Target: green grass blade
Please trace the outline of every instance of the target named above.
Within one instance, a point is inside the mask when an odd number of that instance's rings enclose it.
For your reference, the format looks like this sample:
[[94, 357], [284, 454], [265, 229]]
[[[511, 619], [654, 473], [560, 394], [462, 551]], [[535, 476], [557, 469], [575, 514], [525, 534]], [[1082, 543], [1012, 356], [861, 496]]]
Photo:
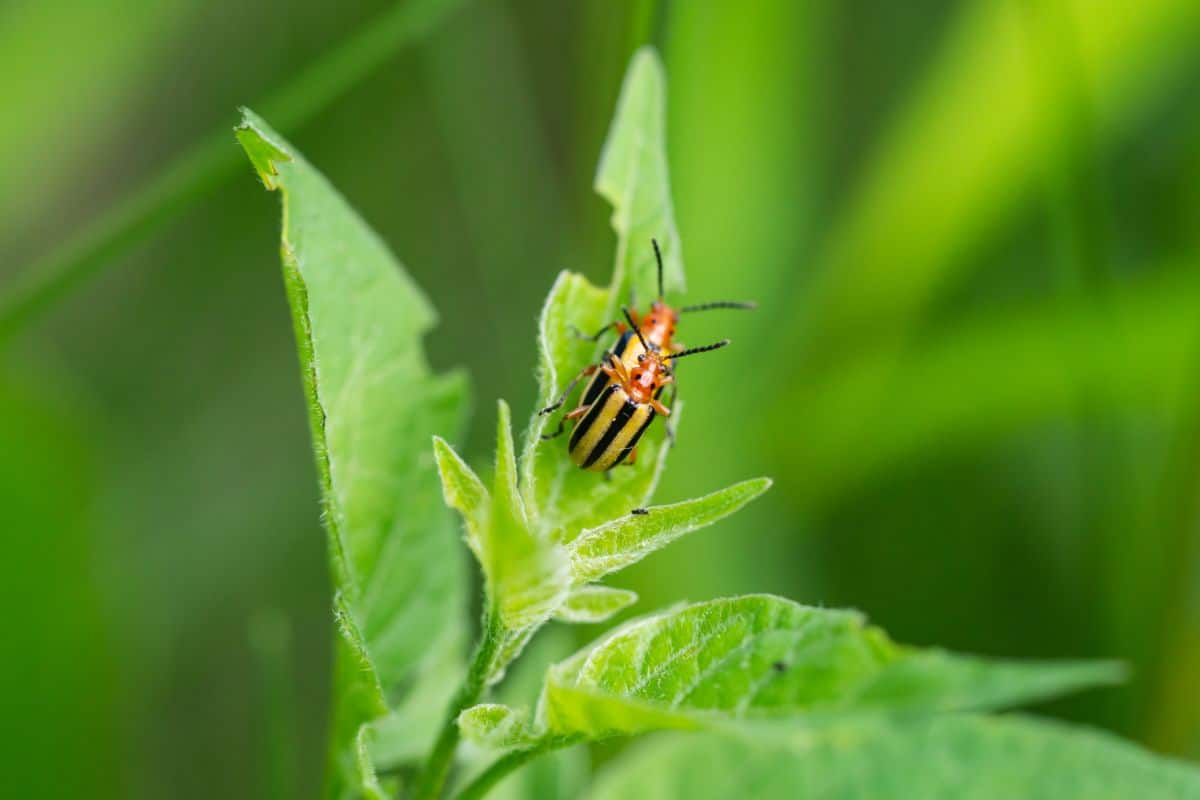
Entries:
[[[1030, 25], [1045, 24], [1021, 5], [998, 0], [978, 0], [966, 7], [915, 93], [880, 144], [827, 245], [821, 283], [811, 302], [818, 319], [808, 335], [821, 339], [901, 329], [970, 262], [965, 256], [1010, 220], [1037, 185], [1047, 159], [1059, 157], [1061, 141], [1073, 134], [1076, 121], [1059, 109], [1077, 88], [1047, 71], [1033, 58], [1038, 40]], [[1102, 144], [1114, 142], [1136, 116], [1149, 106], [1149, 94], [1163, 91], [1188, 74], [1185, 68], [1200, 30], [1200, 6], [1190, 0], [1124, 0], [1110, 4], [1101, 15], [1088, 0], [1069, 0], [1062, 12], [1073, 40], [1062, 44], [1078, 52], [1078, 77], [1094, 108], [1094, 132]]]
[[[0, 297], [0, 342], [6, 339], [106, 267], [161, 226], [238, 174], [240, 163], [236, 149], [230, 146], [226, 130], [211, 134], [159, 174], [50, 253], [22, 270]], [[462, 0], [411, 0], [402, 2], [302, 71], [294, 80], [267, 97], [258, 106], [285, 131], [298, 128], [393, 56], [397, 51], [427, 33], [441, 18], [459, 5]]]

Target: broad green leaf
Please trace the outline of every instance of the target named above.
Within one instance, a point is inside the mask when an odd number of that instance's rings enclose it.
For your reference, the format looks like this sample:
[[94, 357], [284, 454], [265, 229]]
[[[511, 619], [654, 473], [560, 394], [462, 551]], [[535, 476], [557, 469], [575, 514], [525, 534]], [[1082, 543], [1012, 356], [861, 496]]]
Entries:
[[465, 384], [461, 374], [433, 375], [422, 352], [421, 338], [437, 321], [433, 310], [392, 254], [319, 173], [258, 117], [246, 110], [236, 135], [268, 188], [281, 190], [284, 212], [281, 250], [285, 284], [294, 322], [323, 500], [338, 607], [342, 662], [334, 689], [336, 708], [330, 796], [344, 796], [364, 791], [358, 760], [359, 727], [403, 699], [428, 657], [462, 645], [465, 625], [465, 573], [457, 549], [454, 522], [439, 497], [438, 479], [429, 445], [433, 433], [452, 433], [461, 427], [465, 404]]
[[[535, 527], [541, 534], [560, 541], [570, 541], [586, 527], [595, 527], [648, 502], [663, 469], [668, 451], [663, 425], [656, 422], [641, 440], [637, 464], [615, 468], [606, 477], [580, 469], [570, 461], [567, 452], [568, 433], [548, 441], [541, 440], [541, 434], [553, 431], [561, 414], [571, 409], [582, 394], [583, 380], [561, 410], [552, 415], [540, 416], [535, 413], [528, 429], [522, 456], [522, 492]], [[562, 272], [548, 296], [539, 320], [539, 409], [554, 401], [581, 370], [598, 360], [596, 346], [575, 336], [572, 327], [592, 333], [612, 317], [604, 311], [607, 294], [573, 273]], [[672, 406], [671, 424], [678, 426], [682, 403]]]
[[503, 749], [529, 744], [536, 738], [528, 728], [528, 709], [516, 709], [502, 704], [486, 703], [473, 706], [460, 713], [457, 722], [464, 738], [478, 745], [492, 749]]
[[718, 734], [681, 734], [647, 740], [613, 762], [598, 778], [587, 796], [592, 800], [626, 800], [631, 797], [690, 800], [723, 800], [751, 796], [765, 800], [901, 800], [941, 798], [959, 800], [1120, 800], [1145, 797], [1160, 800], [1193, 800], [1200, 797], [1200, 772], [1195, 766], [1158, 757], [1106, 733], [1028, 718], [948, 715], [908, 722], [864, 721], [818, 730], [751, 730]]
[[617, 254], [611, 287], [610, 315], [633, 288], [640, 303], [644, 303], [657, 296], [657, 269], [650, 239], [658, 239], [664, 262], [664, 287], [666, 291], [681, 292], [686, 288], [681, 247], [675, 221], [669, 182], [669, 168], [666, 151], [666, 77], [659, 59], [652, 48], [644, 47], [635, 53], [625, 76], [616, 110], [600, 160], [594, 184], [597, 192], [613, 206], [612, 226], [618, 237]]
[[[803, 382], [784, 394], [763, 421], [776, 436], [776, 454], [789, 472], [806, 478], [787, 497], [801, 503], [822, 501], [933, 447], [943, 453], [1076, 411], [1084, 398], [1096, 408], [1165, 407], [1181, 400], [1196, 357], [1200, 324], [1194, 311], [1200, 296], [1200, 284], [1185, 266], [1164, 277], [1141, 282], [1112, 297], [1050, 303], [1041, 308], [975, 320], [921, 348], [902, 353], [886, 348], [847, 360], [830, 373]], [[1114, 346], [1114, 330], [1137, 331]]]
[[[1037, 13], [1037, 7], [998, 0], [978, 0], [966, 6], [915, 94], [880, 145], [829, 242], [822, 271], [824, 282], [812, 302], [819, 316], [817, 336], [852, 332], [862, 328], [900, 329], [972, 260], [962, 257], [1013, 217], [1045, 171], [1047, 159], [1060, 158], [1078, 120], [1061, 109], [1081, 97], [1092, 118], [1085, 121], [1102, 144], [1117, 140], [1132, 119], [1152, 106], [1147, 99], [1185, 77], [1200, 29], [1200, 5], [1191, 0], [1123, 0], [1108, 3], [1100, 14], [1090, 0], [1065, 0], [1055, 14]], [[1045, 62], [1050, 53], [1065, 59], [1073, 79], [1064, 79], [1059, 61]], [[1061, 31], [1038, 30], [1058, 14], [1064, 22]]]
[[[541, 407], [557, 397], [579, 371], [598, 360], [602, 348], [611, 345], [611, 338], [596, 346], [575, 337], [570, 326], [589, 333], [620, 318], [619, 309], [635, 286], [638, 301], [644, 303], [657, 295], [657, 274], [651, 239], [656, 238], [662, 247], [665, 265], [664, 282], [668, 292], [685, 289], [682, 255], [673, 212], [666, 153], [666, 82], [662, 67], [652, 49], [642, 48], [630, 62], [597, 171], [595, 189], [613, 205], [612, 224], [618, 238], [612, 281], [608, 290], [597, 289], [575, 274], [562, 273], [548, 297], [539, 321], [539, 371]], [[553, 419], [535, 416], [530, 423], [522, 459], [523, 493], [536, 529], [561, 541], [571, 541], [583, 528], [594, 527], [647, 503], [662, 471], [666, 454], [663, 424], [655, 424], [640, 443], [637, 465], [611, 470], [609, 479], [576, 468], [566, 455], [566, 436], [542, 442], [540, 436], [557, 425], [558, 413]], [[569, 411], [583, 389], [578, 386], [563, 411]], [[680, 403], [673, 406], [672, 425], [678, 425]]]
[[585, 585], [573, 589], [562, 606], [555, 614], [555, 618], [564, 622], [593, 623], [602, 622], [636, 602], [638, 598], [636, 592], [615, 588], [596, 585]]
[[1038, 663], [996, 662], [904, 648], [892, 643], [882, 631], [866, 626], [858, 613], [812, 608], [770, 595], [754, 595], [703, 603], [629, 623], [548, 672], [539, 719], [552, 734], [598, 737], [663, 728], [692, 728], [722, 724], [730, 720], [790, 717], [824, 723], [845, 714], [872, 712], [922, 712], [999, 707], [1120, 679], [1121, 670], [1107, 663]]
[[686, 534], [712, 524], [735, 512], [767, 490], [772, 483], [769, 479], [761, 478], [743, 482], [700, 498], [670, 505], [650, 507], [647, 514], [628, 514], [596, 528], [585, 530], [569, 546], [573, 576], [578, 583], [589, 582], [634, 563]]

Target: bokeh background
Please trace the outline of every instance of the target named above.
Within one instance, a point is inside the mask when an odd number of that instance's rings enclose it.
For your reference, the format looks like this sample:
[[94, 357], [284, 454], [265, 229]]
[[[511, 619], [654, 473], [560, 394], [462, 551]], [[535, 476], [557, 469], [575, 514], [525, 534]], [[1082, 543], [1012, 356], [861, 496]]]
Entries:
[[[772, 591], [812, 604], [858, 607], [902, 641], [1005, 656], [1113, 656], [1132, 665], [1129, 684], [1043, 709], [1118, 732], [1159, 751], [1200, 759], [1200, 5], [1193, 0], [920, 0], [916, 2], [468, 2], [429, 21], [328, 102], [310, 65], [393, 12], [389, 2], [70, 0], [0, 5], [0, 300], [77, 243], [94, 220], [121, 213], [168, 169], [163, 192], [128, 213], [154, 215], [87, 270], [92, 274], [7, 330], [0, 385], [0, 490], [5, 612], [2, 681], [7, 797], [315, 797], [320, 788], [330, 671], [329, 581], [302, 395], [278, 263], [278, 199], [263, 192], [232, 137], [237, 105], [250, 104], [278, 125], [392, 246], [444, 316], [427, 347], [436, 366], [467, 365], [479, 409], [465, 446], [477, 464], [488, 459], [493, 398], [532, 407], [535, 314], [558, 269], [607, 280], [614, 241], [591, 179], [626, 62], [637, 45], [656, 44], [669, 74], [669, 156], [691, 300], [758, 298], [760, 311], [703, 314], [685, 322], [693, 344], [729, 335], [736, 345], [686, 371], [688, 411], [659, 499], [679, 500], [758, 473], [776, 477], [776, 489], [749, 510], [648, 560], [616, 581], [643, 594], [638, 609], [744, 591]], [[297, 86], [278, 108], [315, 107], [277, 120], [258, 100]]]

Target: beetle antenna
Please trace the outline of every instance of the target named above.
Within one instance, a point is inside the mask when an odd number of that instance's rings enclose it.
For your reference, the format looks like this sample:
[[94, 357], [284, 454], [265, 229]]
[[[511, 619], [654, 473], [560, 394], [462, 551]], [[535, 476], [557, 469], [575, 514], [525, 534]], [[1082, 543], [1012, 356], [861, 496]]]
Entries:
[[689, 349], [667, 356], [672, 361], [681, 357], [712, 351], [722, 348], [730, 344], [731, 340], [725, 339], [709, 345]]
[[631, 328], [637, 336], [647, 353], [652, 352], [651, 348], [643, 336], [638, 326], [634, 322], [628, 308], [623, 307], [622, 311], [627, 321]]
[[652, 238], [652, 244], [654, 249], [657, 262], [658, 300], [662, 301], [664, 297], [663, 284], [663, 274], [664, 270], [662, 257], [658, 242], [655, 238]]
[[717, 309], [737, 309], [752, 310], [757, 309], [757, 303], [753, 302], [725, 301], [717, 301], [701, 304], [681, 307], [678, 311], [679, 313], [703, 311]]

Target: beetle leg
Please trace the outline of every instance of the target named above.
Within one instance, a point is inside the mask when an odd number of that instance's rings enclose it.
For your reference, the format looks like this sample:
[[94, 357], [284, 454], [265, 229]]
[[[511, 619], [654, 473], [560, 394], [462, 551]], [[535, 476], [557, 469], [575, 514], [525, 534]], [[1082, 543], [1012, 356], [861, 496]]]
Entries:
[[595, 373], [597, 366], [593, 364], [588, 366], [572, 379], [558, 399], [550, 405], [542, 409], [538, 412], [539, 416], [551, 413], [562, 406], [574, 388], [581, 379]]
[[617, 321], [609, 323], [600, 328], [595, 334], [590, 335], [584, 334], [576, 325], [570, 325], [569, 328], [575, 338], [595, 342], [599, 341], [602, 336], [611, 329], [615, 330], [619, 334], [623, 333], [627, 327], [626, 323]]
[[570, 420], [574, 421], [585, 414], [591, 408], [591, 404], [580, 406], [561, 417], [557, 428], [553, 433], [540, 435], [542, 440], [549, 440], [555, 438], [563, 433], [566, 421]]
[[607, 363], [599, 368], [614, 382], [623, 386], [629, 383], [629, 376], [624, 363], [611, 352], [607, 354]]
[[631, 451], [624, 464], [631, 467], [635, 466], [637, 457], [638, 449], [636, 445]]
[[656, 398], [652, 398], [649, 403], [656, 413], [664, 417], [669, 417], [671, 411], [660, 402]]

